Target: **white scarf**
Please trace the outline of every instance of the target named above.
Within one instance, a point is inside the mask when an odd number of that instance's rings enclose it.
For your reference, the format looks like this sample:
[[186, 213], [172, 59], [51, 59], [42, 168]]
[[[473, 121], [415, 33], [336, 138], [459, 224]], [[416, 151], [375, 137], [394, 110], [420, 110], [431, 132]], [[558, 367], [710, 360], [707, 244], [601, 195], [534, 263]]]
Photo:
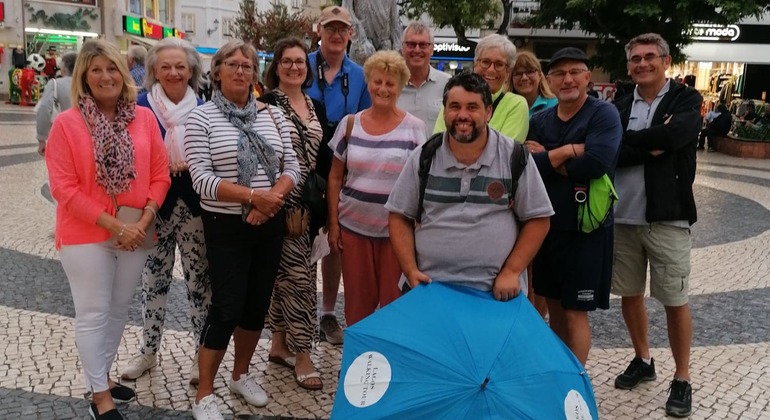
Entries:
[[183, 99], [177, 104], [173, 103], [167, 96], [160, 83], [155, 83], [152, 87], [147, 97], [151, 107], [155, 112], [161, 124], [166, 131], [164, 141], [168, 154], [171, 172], [176, 173], [187, 169], [184, 149], [185, 127], [186, 122], [189, 115], [197, 106], [197, 98], [192, 88], [188, 85]]

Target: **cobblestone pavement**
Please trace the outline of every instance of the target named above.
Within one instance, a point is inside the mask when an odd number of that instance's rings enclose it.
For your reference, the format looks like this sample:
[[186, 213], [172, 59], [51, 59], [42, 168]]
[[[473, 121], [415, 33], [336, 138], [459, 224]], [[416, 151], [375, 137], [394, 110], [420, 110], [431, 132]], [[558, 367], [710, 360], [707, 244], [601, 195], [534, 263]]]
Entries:
[[[695, 189], [700, 221], [694, 225], [691, 287], [694, 334], [691, 367], [694, 392], [693, 419], [770, 419], [770, 261], [770, 161], [744, 160], [713, 153], [700, 153]], [[45, 419], [80, 419], [88, 417], [72, 325], [74, 313], [68, 285], [52, 243], [54, 212], [47, 187], [44, 162], [37, 156], [32, 111], [0, 104], [0, 272], [0, 419], [38, 418]], [[610, 310], [593, 313], [594, 341], [588, 364], [602, 419], [664, 419], [663, 409], [673, 369], [662, 306], [649, 298], [651, 351], [658, 365], [658, 379], [629, 392], [613, 389], [614, 377], [624, 369], [633, 352], [619, 310], [619, 300], [613, 298]], [[264, 334], [251, 367], [261, 374], [261, 382], [272, 398], [265, 408], [254, 408], [231, 396], [226, 385], [233, 358], [229, 352], [215, 384], [221, 407], [231, 417], [262, 419], [329, 417], [335, 395], [341, 348], [321, 343], [312, 354], [324, 382], [323, 391], [309, 392], [297, 387], [289, 370], [266, 362], [270, 335]], [[175, 281], [172, 288], [159, 366], [132, 384], [138, 392], [137, 402], [126, 405], [123, 411], [131, 419], [190, 418], [190, 402], [195, 390], [186, 382], [192, 356], [192, 341], [182, 281]], [[127, 361], [137, 350], [141, 336], [140, 301], [137, 292], [118, 357], [118, 364]]]

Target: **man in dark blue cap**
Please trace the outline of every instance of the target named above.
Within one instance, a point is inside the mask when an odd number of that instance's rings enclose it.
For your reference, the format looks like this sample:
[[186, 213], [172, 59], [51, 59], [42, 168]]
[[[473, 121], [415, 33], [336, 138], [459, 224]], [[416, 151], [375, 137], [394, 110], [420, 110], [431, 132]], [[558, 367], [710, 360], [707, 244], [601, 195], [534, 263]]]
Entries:
[[580, 49], [569, 47], [556, 51], [547, 67], [547, 79], [558, 100], [558, 105], [536, 114], [531, 118], [529, 134], [525, 143], [531, 151], [549, 195], [555, 214], [551, 217], [550, 230], [533, 263], [533, 283], [535, 292], [546, 298], [550, 315], [550, 326], [585, 366], [591, 345], [591, 333], [588, 312], [599, 308], [608, 309], [612, 261], [613, 232], [611, 215], [596, 229], [589, 233], [582, 232], [578, 225], [578, 205], [585, 200], [585, 189], [590, 180], [614, 173], [617, 153], [623, 135], [618, 112], [611, 104], [589, 96], [587, 90], [591, 75], [586, 54]]

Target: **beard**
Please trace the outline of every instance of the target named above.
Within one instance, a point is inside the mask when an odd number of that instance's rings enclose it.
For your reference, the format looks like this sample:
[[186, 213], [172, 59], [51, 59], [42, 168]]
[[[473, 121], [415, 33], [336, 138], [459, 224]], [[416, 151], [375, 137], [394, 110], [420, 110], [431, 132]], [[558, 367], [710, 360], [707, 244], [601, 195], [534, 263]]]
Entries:
[[476, 126], [474, 122], [469, 122], [472, 127], [471, 132], [467, 134], [459, 134], [456, 127], [459, 122], [458, 121], [454, 121], [449, 129], [449, 133], [454, 139], [460, 143], [468, 144], [473, 142], [478, 139], [480, 134], [480, 130]]

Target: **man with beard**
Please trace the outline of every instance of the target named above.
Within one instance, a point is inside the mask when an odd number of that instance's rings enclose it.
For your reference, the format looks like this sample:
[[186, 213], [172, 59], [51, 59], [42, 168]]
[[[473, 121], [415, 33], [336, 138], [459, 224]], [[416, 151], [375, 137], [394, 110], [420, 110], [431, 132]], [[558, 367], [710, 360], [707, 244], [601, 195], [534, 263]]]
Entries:
[[443, 89], [450, 76], [445, 73], [431, 67], [430, 62], [433, 52], [434, 41], [430, 28], [422, 22], [415, 21], [409, 23], [403, 32], [402, 43], [402, 53], [410, 73], [410, 78], [403, 90], [398, 100], [398, 107], [420, 118], [426, 124], [427, 138], [432, 134], [442, 103], [442, 97]]
[[608, 309], [612, 262], [613, 226], [611, 214], [597, 230], [587, 233], [582, 232], [578, 225], [578, 204], [586, 199], [585, 189], [591, 179], [599, 178], [606, 174], [613, 176], [622, 135], [622, 129], [618, 112], [611, 104], [589, 96], [587, 90], [591, 75], [586, 54], [577, 48], [568, 47], [557, 51], [552, 57], [547, 69], [548, 81], [558, 100], [557, 106], [533, 115], [526, 144], [532, 153], [556, 214], [551, 219], [551, 228], [533, 263], [533, 282], [535, 293], [546, 298], [549, 311], [551, 328], [575, 354], [582, 364], [586, 363], [591, 345], [591, 333], [588, 312], [597, 308]]
[[442, 135], [442, 140], [431, 160], [422, 206], [424, 211], [420, 214], [420, 183], [419, 170], [422, 147], [413, 151], [399, 177], [385, 206], [390, 212], [389, 219], [390, 239], [403, 273], [400, 285], [405, 290], [433, 280], [457, 284], [491, 292], [497, 300], [506, 301], [515, 298], [521, 290], [526, 291], [526, 268], [536, 253], [549, 228], [549, 219], [553, 211], [541, 178], [530, 156], [522, 154], [528, 161], [518, 179], [518, 185], [511, 200], [512, 181], [511, 156], [515, 147], [514, 142], [487, 126], [492, 112], [492, 97], [488, 85], [480, 75], [462, 72], [448, 81], [443, 91], [444, 121], [449, 130]]

